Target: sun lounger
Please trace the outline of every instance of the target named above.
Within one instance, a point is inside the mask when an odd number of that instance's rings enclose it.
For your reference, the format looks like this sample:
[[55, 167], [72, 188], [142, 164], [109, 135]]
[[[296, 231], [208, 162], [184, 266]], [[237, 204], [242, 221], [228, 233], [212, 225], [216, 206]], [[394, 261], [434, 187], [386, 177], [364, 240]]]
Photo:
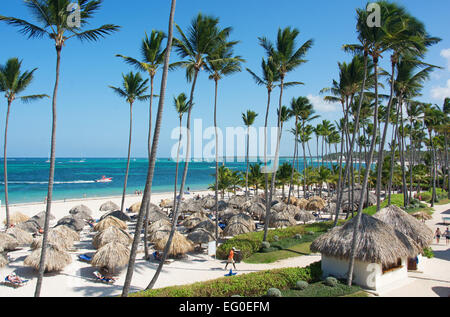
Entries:
[[29, 280], [24, 280], [16, 275], [17, 274], [13, 273], [7, 276], [6, 276], [2, 284], [16, 288], [24, 286]]
[[92, 257], [85, 254], [82, 254], [78, 256], [79, 260], [85, 262], [90, 263], [92, 259]]
[[97, 271], [93, 273], [97, 280], [103, 283], [112, 284], [117, 280], [117, 278], [111, 277], [106, 277], [101, 274]]

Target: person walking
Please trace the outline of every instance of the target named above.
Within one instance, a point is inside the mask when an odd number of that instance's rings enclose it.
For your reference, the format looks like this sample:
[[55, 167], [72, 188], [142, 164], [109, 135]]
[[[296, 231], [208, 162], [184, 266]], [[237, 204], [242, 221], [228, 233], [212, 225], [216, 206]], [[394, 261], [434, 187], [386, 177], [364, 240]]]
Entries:
[[449, 227], [447, 227], [445, 232], [444, 233], [446, 240], [446, 245], [448, 245], [450, 241], [450, 232]]
[[440, 227], [439, 229], [438, 227], [435, 233], [435, 236], [437, 244], [439, 244], [441, 235]]
[[226, 271], [228, 264], [232, 263], [233, 266], [236, 271], [236, 269], [234, 257], [234, 253], [236, 250], [233, 246], [232, 249], [230, 251], [227, 261], [225, 268]]

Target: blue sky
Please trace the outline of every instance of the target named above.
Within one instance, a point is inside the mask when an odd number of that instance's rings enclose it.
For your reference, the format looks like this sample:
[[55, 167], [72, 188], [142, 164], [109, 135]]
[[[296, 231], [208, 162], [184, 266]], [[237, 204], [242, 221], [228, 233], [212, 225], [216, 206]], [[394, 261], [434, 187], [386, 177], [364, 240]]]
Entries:
[[[126, 157], [128, 137], [129, 108], [125, 101], [116, 96], [108, 86], [121, 85], [121, 74], [134, 70], [115, 57], [117, 53], [139, 58], [140, 43], [145, 33], [155, 29], [167, 30], [170, 1], [158, 0], [136, 0], [128, 1], [108, 0], [91, 22], [91, 27], [112, 23], [122, 26], [121, 31], [97, 43], [81, 43], [74, 40], [68, 41], [62, 52], [61, 77], [58, 101], [57, 144], [56, 157]], [[284, 96], [284, 104], [288, 105], [293, 96], [310, 96], [321, 119], [338, 120], [343, 114], [338, 108], [325, 104], [319, 97], [319, 90], [330, 85], [333, 78], [337, 78], [337, 62], [348, 61], [352, 57], [340, 50], [343, 44], [356, 43], [355, 20], [355, 8], [366, 6], [366, 1], [356, 0], [341, 1], [323, 0], [312, 1], [300, 0], [280, 0], [276, 2], [264, 0], [232, 0], [226, 1], [178, 0], [175, 21], [185, 30], [193, 17], [200, 12], [219, 17], [221, 26], [233, 26], [231, 38], [240, 41], [234, 52], [247, 60], [244, 66], [260, 73], [260, 63], [264, 53], [257, 40], [260, 35], [274, 40], [279, 27], [293, 26], [300, 30], [299, 43], [313, 38], [314, 45], [307, 55], [308, 62], [289, 75], [287, 80], [305, 82], [304, 86], [289, 89]], [[450, 2], [446, 0], [404, 0], [396, 2], [405, 6], [409, 12], [424, 22], [430, 34], [443, 38], [439, 44], [432, 47], [426, 57], [426, 62], [445, 67], [445, 70], [436, 71], [426, 85], [421, 99], [441, 105], [444, 95], [450, 95], [450, 18]], [[30, 104], [14, 103], [10, 121], [8, 157], [48, 157], [50, 150], [51, 118], [51, 99]], [[2, 23], [0, 29], [3, 46], [0, 52], [0, 64], [12, 57], [23, 59], [23, 69], [38, 68], [34, 81], [28, 90], [29, 94], [42, 93], [53, 94], [56, 55], [51, 39], [27, 39], [14, 28]], [[221, 81], [219, 86], [218, 121], [220, 127], [242, 125], [241, 114], [249, 108], [259, 113], [256, 126], [263, 126], [267, 95], [264, 88], [256, 86], [248, 73], [244, 71]], [[167, 157], [176, 141], [171, 139], [171, 130], [179, 125], [173, 108], [172, 97], [182, 92], [188, 93], [190, 88], [183, 70], [169, 73], [164, 115], [158, 156]], [[193, 119], [202, 118], [204, 127], [213, 124], [214, 84], [204, 72], [199, 79], [196, 92]], [[132, 157], [146, 157], [148, 104], [144, 102], [135, 104], [132, 149]], [[0, 14], [34, 20], [21, 0], [2, 1]], [[281, 146], [281, 155], [292, 155], [293, 138], [286, 133]], [[0, 101], [0, 128], [4, 130], [6, 101], [3, 97]], [[271, 124], [276, 125], [275, 108], [277, 104], [278, 90], [273, 95]], [[160, 76], [155, 81], [155, 89], [159, 92]], [[174, 52], [170, 61], [180, 60]], [[383, 62], [389, 61], [387, 54]], [[315, 145], [311, 143], [314, 154]]]

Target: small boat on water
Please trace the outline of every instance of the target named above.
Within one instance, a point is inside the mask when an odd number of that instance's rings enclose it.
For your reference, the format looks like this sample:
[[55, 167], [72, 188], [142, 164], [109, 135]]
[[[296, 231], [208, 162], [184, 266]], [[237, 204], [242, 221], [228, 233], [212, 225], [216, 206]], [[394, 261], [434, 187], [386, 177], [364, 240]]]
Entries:
[[95, 182], [100, 183], [105, 183], [112, 182], [112, 178], [107, 178], [106, 176], [102, 176], [102, 178], [97, 180], [95, 180]]

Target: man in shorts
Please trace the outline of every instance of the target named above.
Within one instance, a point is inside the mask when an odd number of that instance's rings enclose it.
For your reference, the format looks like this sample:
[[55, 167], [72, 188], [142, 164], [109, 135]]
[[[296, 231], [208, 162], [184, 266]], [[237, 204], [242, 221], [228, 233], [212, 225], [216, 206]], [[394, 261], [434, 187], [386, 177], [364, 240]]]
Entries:
[[235, 262], [234, 257], [234, 252], [237, 250], [233, 247], [230, 251], [227, 261], [225, 268], [226, 271], [228, 264], [232, 264], [235, 270], [236, 270]]

